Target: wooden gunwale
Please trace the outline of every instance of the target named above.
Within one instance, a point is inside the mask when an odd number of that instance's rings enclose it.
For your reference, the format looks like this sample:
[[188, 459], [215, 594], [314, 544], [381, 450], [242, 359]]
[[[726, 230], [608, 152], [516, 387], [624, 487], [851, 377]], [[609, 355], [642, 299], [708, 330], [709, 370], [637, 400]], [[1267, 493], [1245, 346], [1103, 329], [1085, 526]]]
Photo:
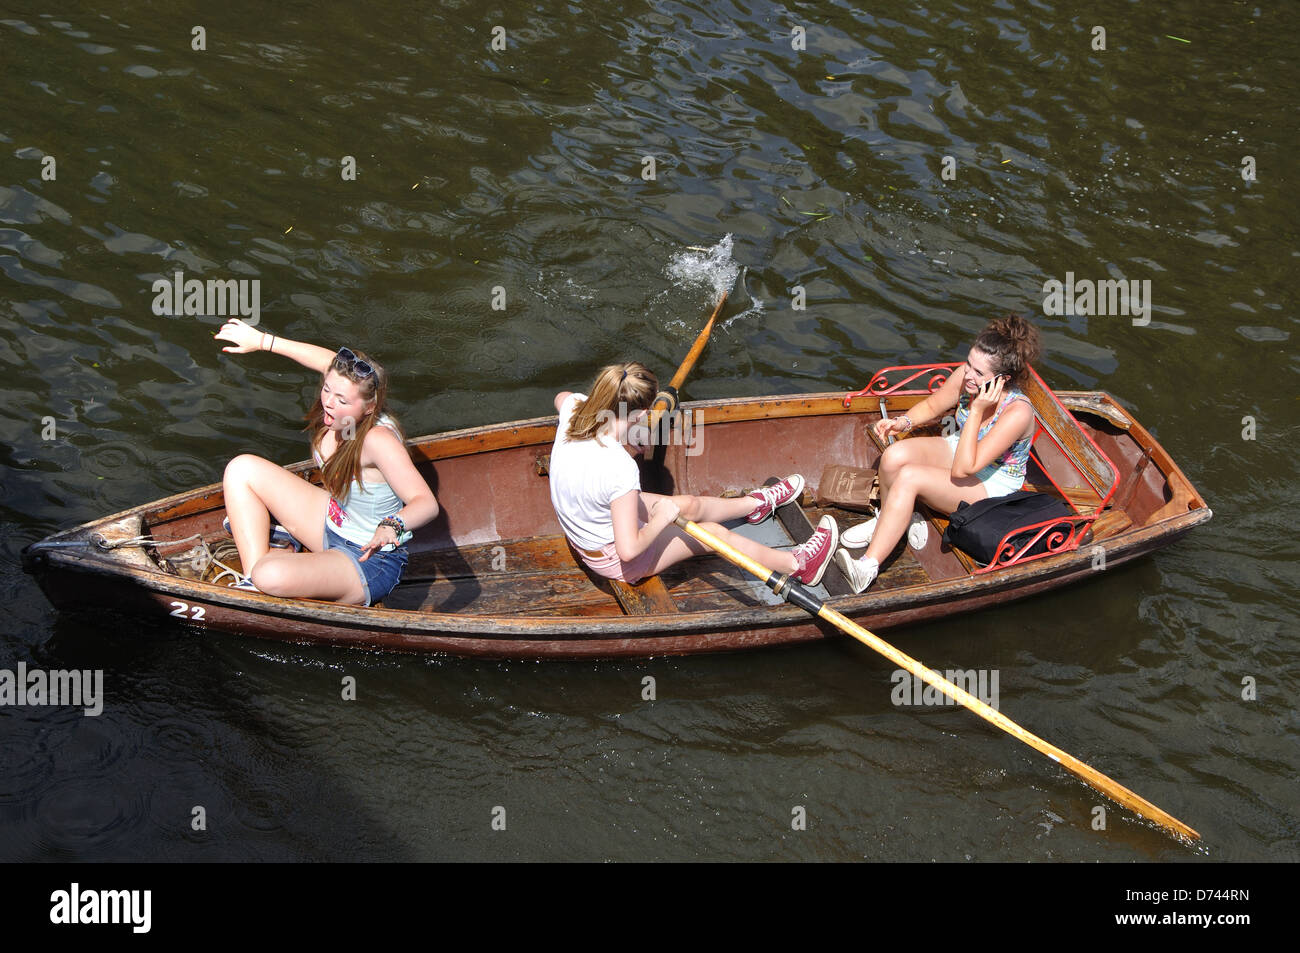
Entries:
[[[67, 570], [148, 592], [155, 602], [175, 601], [246, 617], [248, 625], [230, 626], [237, 629], [305, 628], [300, 639], [499, 657], [582, 657], [715, 651], [819, 637], [816, 625], [798, 607], [769, 605], [628, 617], [481, 615], [346, 606], [309, 600], [289, 600], [223, 588], [135, 566], [96, 550], [51, 549], [41, 552], [45, 571]], [[992, 595], [1003, 601], [1038, 592], [1092, 572], [1092, 553], [1097, 545], [1105, 549], [1108, 568], [1138, 557], [1180, 536], [1211, 517], [1208, 507], [1160, 445], [1107, 393], [1083, 392], [1106, 409], [1102, 418], [1128, 420], [1127, 434], [1140, 446], [1153, 448], [1152, 461], [1170, 483], [1180, 482], [1190, 493], [1189, 511], [1147, 525], [1133, 527], [1078, 550], [1039, 559], [1001, 571], [830, 599], [828, 603], [847, 615], [881, 629], [944, 615], [969, 603], [983, 603]], [[515, 447], [550, 446], [557, 419], [553, 416], [421, 437], [410, 442], [415, 459], [433, 461]], [[683, 404], [709, 423], [846, 414], [875, 415], [876, 407], [843, 408], [843, 393], [753, 398], [734, 398]], [[97, 519], [49, 538], [46, 542], [89, 537], [102, 527], [134, 520], [152, 526], [221, 508], [221, 487], [215, 484]], [[908, 407], [924, 397], [889, 397], [891, 411]], [[299, 473], [312, 470], [310, 462], [290, 466]]]

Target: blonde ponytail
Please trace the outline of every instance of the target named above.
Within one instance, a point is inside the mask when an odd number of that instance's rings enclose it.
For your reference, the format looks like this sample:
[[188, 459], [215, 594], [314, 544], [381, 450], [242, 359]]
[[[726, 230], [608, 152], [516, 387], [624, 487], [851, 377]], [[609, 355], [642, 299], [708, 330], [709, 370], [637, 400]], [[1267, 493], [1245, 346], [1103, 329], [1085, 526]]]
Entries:
[[566, 436], [568, 440], [585, 440], [595, 438], [606, 421], [620, 413], [620, 407], [625, 414], [649, 408], [658, 390], [657, 377], [644, 365], [635, 361], [605, 366], [597, 375], [586, 400], [578, 404], [570, 420]]

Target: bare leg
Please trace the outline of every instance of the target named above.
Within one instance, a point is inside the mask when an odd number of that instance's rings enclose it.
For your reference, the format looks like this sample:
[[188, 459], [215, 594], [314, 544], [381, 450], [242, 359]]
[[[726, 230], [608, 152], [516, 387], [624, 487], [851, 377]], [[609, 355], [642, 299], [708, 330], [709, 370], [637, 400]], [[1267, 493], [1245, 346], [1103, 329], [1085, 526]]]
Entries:
[[[706, 520], [712, 523], [728, 523], [732, 520], [738, 520], [742, 516], [748, 516], [758, 508], [758, 501], [752, 497], [734, 497], [727, 499], [720, 497], [688, 497], [680, 495], [672, 498], [672, 502], [677, 504], [682, 516], [696, 524]], [[649, 505], [661, 497], [656, 493], [641, 493], [641, 499], [649, 499]]]
[[917, 463], [909, 463], [896, 470], [888, 497], [884, 495], [882, 477], [882, 507], [875, 530], [864, 558], [874, 559], [880, 564], [902, 537], [907, 528], [918, 499], [943, 512], [953, 512], [961, 501], [972, 503], [987, 497], [987, 493], [982, 483], [974, 476], [955, 481], [951, 475], [950, 465], [934, 466]]
[[358, 605], [364, 601], [365, 593], [357, 568], [350, 558], [341, 552], [332, 550], [321, 553], [299, 553], [277, 550], [264, 555], [249, 574], [254, 584], [263, 593], [275, 596], [318, 599]]
[[[793, 572], [799, 569], [795, 557], [788, 551], [772, 549], [719, 525], [717, 520], [732, 520], [748, 515], [758, 504], [757, 500], [749, 496], [730, 499], [713, 497], [673, 496], [682, 516], [696, 523], [728, 544], [767, 567], [778, 572]], [[693, 556], [710, 554], [712, 550], [675, 526], [669, 526], [651, 546], [663, 547], [653, 571], [657, 573], [676, 563]], [[640, 517], [644, 523], [649, 521], [648, 509], [659, 496], [642, 491]]]
[[324, 523], [330, 498], [327, 492], [267, 460], [250, 454], [242, 454], [231, 460], [225, 470], [223, 485], [226, 508], [244, 571], [247, 576], [269, 550], [270, 521], [273, 517], [310, 550], [319, 553], [323, 548]]
[[880, 482], [882, 509], [889, 492], [903, 467], [909, 464], [919, 464], [950, 468], [954, 453], [945, 439], [938, 437], [915, 437], [897, 441], [884, 450], [878, 468]]

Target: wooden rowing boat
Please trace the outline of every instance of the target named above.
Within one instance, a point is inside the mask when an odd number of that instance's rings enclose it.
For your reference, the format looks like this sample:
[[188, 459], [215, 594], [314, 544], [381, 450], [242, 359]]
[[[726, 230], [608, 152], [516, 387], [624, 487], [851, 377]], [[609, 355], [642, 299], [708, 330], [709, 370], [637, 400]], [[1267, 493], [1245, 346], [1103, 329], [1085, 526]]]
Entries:
[[[518, 659], [639, 657], [725, 651], [837, 637], [836, 631], [781, 600], [717, 556], [690, 560], [638, 587], [615, 587], [585, 571], [563, 538], [551, 507], [546, 466], [557, 420], [553, 416], [427, 436], [409, 441], [413, 457], [443, 505], [438, 520], [416, 533], [404, 582], [378, 607], [360, 607], [269, 596], [213, 584], [199, 545], [222, 539], [223, 497], [219, 483], [162, 499], [51, 536], [24, 549], [22, 561], [54, 605], [65, 610], [123, 610], [178, 620], [190, 626], [293, 642], [319, 642], [392, 650]], [[868, 592], [854, 596], [834, 565], [821, 586], [831, 606], [874, 631], [948, 616], [1042, 592], [1117, 566], [1167, 545], [1212, 516], [1208, 506], [1159, 443], [1106, 392], [1052, 392], [1036, 378], [1029, 391], [1040, 425], [1028, 482], [1070, 501], [1077, 516], [1039, 529], [1050, 551], [1030, 558], [1006, 551], [986, 568], [942, 544], [939, 515], [923, 550], [900, 549]], [[815, 503], [818, 478], [828, 463], [875, 468], [881, 451], [867, 428], [883, 414], [903, 413], [936, 387], [955, 365], [929, 365], [880, 371], [864, 391], [714, 400], [682, 404], [684, 423], [642, 482], [646, 488], [698, 494], [744, 492], [785, 473], [802, 472], [809, 482], [801, 505], [784, 506], [775, 520], [753, 530], [772, 545], [800, 543], [823, 512], [833, 513], [843, 529], [866, 516]], [[289, 467], [311, 480], [310, 462]]]

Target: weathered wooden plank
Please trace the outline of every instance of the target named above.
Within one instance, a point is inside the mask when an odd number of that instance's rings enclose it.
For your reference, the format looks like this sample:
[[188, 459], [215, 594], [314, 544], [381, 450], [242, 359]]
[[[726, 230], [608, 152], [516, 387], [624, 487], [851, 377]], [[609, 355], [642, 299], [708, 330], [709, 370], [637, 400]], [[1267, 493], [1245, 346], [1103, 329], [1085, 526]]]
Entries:
[[582, 571], [563, 535], [552, 534], [530, 538], [494, 541], [486, 543], [412, 552], [407, 567], [405, 578], [409, 580], [430, 577], [459, 578], [484, 576], [526, 569], [530, 571], [556, 570], [561, 571]]
[[622, 614], [611, 594], [595, 587], [585, 574], [575, 568], [569, 572], [520, 570], [473, 577], [405, 580], [385, 599], [386, 607], [430, 613], [454, 612], [478, 616], [544, 615], [559, 614]]
[[657, 575], [652, 575], [635, 584], [616, 580], [608, 580], [625, 615], [647, 615], [678, 612], [678, 606], [672, 598], [663, 580]]
[[1063, 406], [1073, 414], [1080, 412], [1092, 414], [1102, 418], [1121, 430], [1127, 431], [1131, 424], [1131, 419], [1104, 394], [1095, 392], [1054, 391]]
[[1027, 481], [1022, 485], [1022, 490], [1026, 491], [1051, 495], [1065, 498], [1074, 508], [1078, 512], [1082, 513], [1088, 509], [1095, 509], [1100, 502], [1100, 498], [1091, 487], [1063, 486], [1058, 489], [1050, 483], [1035, 483]]
[[1083, 546], [1112, 537], [1131, 527], [1132, 522], [1127, 513], [1117, 510], [1112, 510], [1105, 513], [1093, 522], [1081, 542]]
[[1094, 446], [1084, 433], [1076, 420], [1057, 402], [1036, 373], [1030, 368], [1028, 381], [1021, 388], [1030, 402], [1039, 420], [1057, 441], [1062, 449], [1091, 485], [1101, 499], [1109, 495], [1116, 481], [1116, 473], [1113, 466]]

